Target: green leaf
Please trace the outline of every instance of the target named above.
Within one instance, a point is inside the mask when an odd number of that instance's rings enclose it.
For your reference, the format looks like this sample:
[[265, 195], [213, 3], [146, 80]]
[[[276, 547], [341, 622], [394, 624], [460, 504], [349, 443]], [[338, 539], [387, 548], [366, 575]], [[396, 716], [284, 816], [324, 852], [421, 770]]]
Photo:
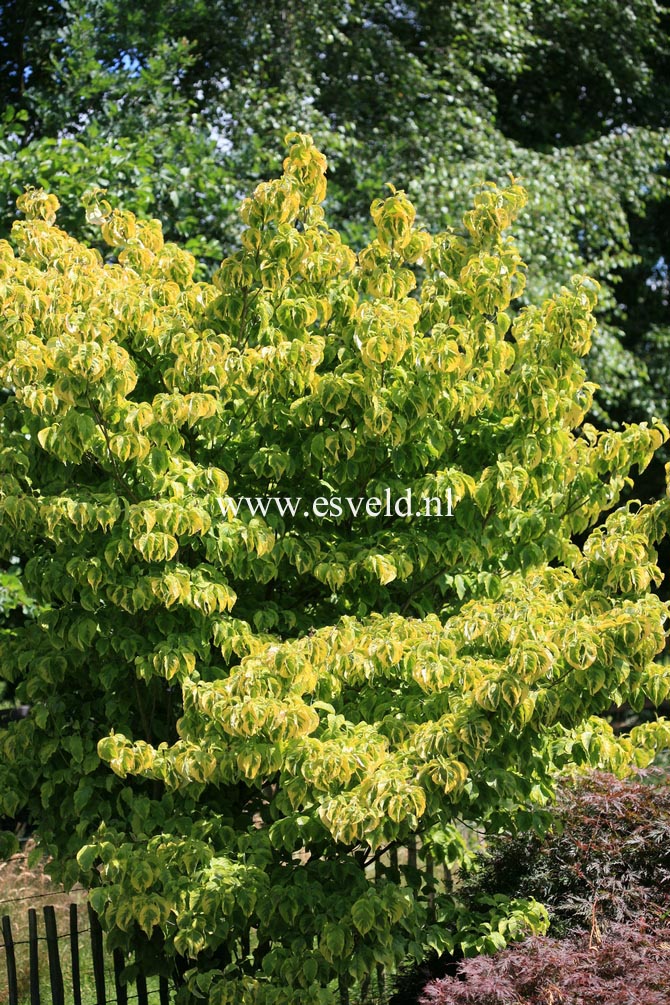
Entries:
[[376, 915], [373, 906], [367, 898], [361, 898], [353, 904], [351, 911], [353, 923], [361, 935], [365, 935], [375, 927], [376, 919]]

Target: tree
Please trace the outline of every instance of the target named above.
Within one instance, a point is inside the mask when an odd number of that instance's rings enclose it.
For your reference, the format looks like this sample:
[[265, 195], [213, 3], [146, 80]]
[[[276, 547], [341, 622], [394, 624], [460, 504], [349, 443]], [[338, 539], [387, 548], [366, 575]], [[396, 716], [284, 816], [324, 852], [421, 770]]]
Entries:
[[[33, 712], [0, 739], [0, 813], [28, 805], [58, 878], [84, 882], [114, 946], [139, 945], [146, 968], [174, 967], [183, 981], [179, 1001], [290, 1003], [333, 1001], [332, 980], [345, 984], [426, 948], [488, 951], [547, 924], [541, 905], [520, 899], [486, 898], [466, 909], [454, 890], [431, 897], [424, 875], [406, 866], [372, 880], [367, 866], [417, 834], [436, 860], [456, 869], [471, 861], [458, 821], [472, 821], [485, 832], [545, 827], [557, 770], [591, 764], [624, 774], [670, 743], [670, 726], [662, 719], [617, 738], [600, 714], [614, 701], [660, 702], [670, 690], [670, 671], [653, 663], [664, 644], [667, 607], [650, 589], [659, 576], [653, 545], [667, 533], [670, 499], [616, 507], [634, 465], [642, 470], [669, 434], [661, 422], [602, 433], [583, 423], [594, 392], [579, 361], [590, 346], [597, 285], [581, 276], [541, 305], [509, 315], [525, 284], [521, 257], [506, 230], [526, 200], [520, 185], [482, 187], [459, 229], [432, 236], [416, 226], [414, 207], [400, 190], [372, 203], [374, 238], [357, 256], [324, 218], [326, 160], [307, 135], [293, 133], [281, 178], [262, 184], [242, 204], [242, 248], [224, 260], [211, 283], [194, 280], [194, 256], [162, 238], [160, 227], [89, 194], [86, 209], [117, 260], [111, 263], [54, 225], [58, 200], [40, 190], [26, 193], [10, 244], [2, 243], [0, 377], [9, 391], [1, 413], [0, 557], [27, 555], [20, 579], [42, 610], [35, 621], [12, 629], [0, 645], [0, 669]], [[404, 516], [405, 499], [441, 502], [444, 516]], [[260, 513], [255, 498], [300, 499], [294, 515], [276, 505]]]
[[[156, 0], [142, 4], [101, 0], [69, 0], [68, 4], [10, 3], [1, 6], [6, 40], [1, 89], [12, 108], [5, 123], [0, 164], [6, 230], [11, 226], [14, 202], [27, 182], [56, 192], [64, 205], [60, 223], [89, 244], [95, 239], [78, 208], [78, 194], [89, 185], [107, 187], [114, 203], [165, 222], [167, 240], [190, 243], [204, 274], [211, 274], [222, 255], [240, 246], [235, 197], [281, 169], [276, 153], [287, 128], [309, 131], [330, 155], [329, 217], [358, 248], [370, 238], [368, 207], [387, 179], [408, 190], [423, 223], [433, 230], [456, 225], [468, 207], [469, 190], [488, 178], [503, 184], [508, 171], [525, 179], [532, 208], [518, 224], [518, 243], [531, 268], [525, 303], [541, 301], [579, 270], [600, 281], [599, 330], [586, 366], [599, 387], [590, 418], [601, 428], [670, 415], [663, 374], [667, 331], [667, 173], [669, 112], [668, 12], [654, 0], [546, 3], [541, 0], [482, 0], [478, 3], [368, 0], [322, 4], [289, 0], [242, 4], [235, 0]], [[663, 493], [663, 451], [639, 485], [643, 499]]]

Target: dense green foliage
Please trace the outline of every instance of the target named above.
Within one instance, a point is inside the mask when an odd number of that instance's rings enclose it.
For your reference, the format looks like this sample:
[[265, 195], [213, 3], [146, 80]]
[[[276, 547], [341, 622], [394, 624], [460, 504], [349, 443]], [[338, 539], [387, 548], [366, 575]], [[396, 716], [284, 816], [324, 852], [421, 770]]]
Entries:
[[[311, 131], [330, 158], [329, 218], [359, 247], [369, 236], [368, 206], [388, 179], [409, 191], [422, 219], [432, 230], [457, 224], [469, 205], [469, 188], [487, 178], [502, 183], [508, 171], [524, 178], [532, 206], [517, 228], [522, 255], [531, 266], [527, 301], [538, 302], [580, 270], [601, 281], [600, 330], [588, 366], [601, 387], [593, 412], [599, 424], [670, 415], [662, 370], [667, 338], [669, 206], [666, 171], [670, 106], [667, 8], [654, 0], [561, 0], [485, 0], [465, 2], [361, 0], [240, 2], [236, 0], [156, 0], [138, 5], [130, 0], [70, 0], [66, 3], [16, 0], [3, 5], [0, 96], [15, 112], [4, 127], [6, 158], [0, 164], [6, 229], [13, 219], [13, 203], [27, 181], [56, 192], [65, 206], [61, 219], [68, 231], [92, 240], [77, 207], [79, 194], [87, 185], [103, 185], [122, 206], [165, 220], [167, 238], [188, 241], [208, 269], [240, 240], [234, 197], [280, 169], [276, 151], [287, 128]], [[662, 491], [662, 469], [657, 466], [644, 494]]]
[[[594, 394], [580, 361], [590, 347], [597, 283], [578, 275], [549, 300], [511, 315], [526, 278], [519, 253], [506, 231], [526, 199], [519, 185], [481, 187], [459, 230], [432, 235], [416, 226], [415, 209], [402, 191], [372, 202], [372, 241], [356, 255], [324, 216], [326, 162], [309, 137], [293, 133], [281, 178], [261, 185], [242, 204], [242, 248], [224, 260], [211, 282], [196, 280], [194, 256], [163, 239], [160, 225], [112, 208], [99, 194], [86, 198], [88, 224], [100, 226], [109, 261], [56, 226], [57, 199], [37, 190], [23, 196], [11, 241], [0, 244], [0, 379], [8, 391], [1, 410], [0, 557], [27, 556], [20, 579], [41, 610], [33, 622], [7, 629], [0, 643], [0, 670], [33, 711], [0, 738], [0, 813], [27, 805], [58, 876], [93, 887], [90, 898], [117, 946], [139, 942], [146, 957], [186, 975], [180, 1002], [206, 991], [211, 1003], [331, 1003], [333, 979], [351, 981], [427, 948], [487, 951], [547, 924], [544, 910], [533, 901], [502, 896], [467, 905], [451, 890], [431, 898], [424, 876], [414, 868], [372, 877], [367, 865], [416, 834], [437, 861], [455, 869], [471, 861], [458, 821], [475, 821], [484, 832], [545, 828], [556, 772], [576, 762], [625, 773], [670, 744], [670, 725], [659, 719], [618, 738], [600, 715], [614, 702], [661, 702], [670, 689], [670, 670], [653, 663], [665, 640], [666, 606], [651, 590], [660, 577], [654, 545], [667, 534], [670, 500], [616, 507], [634, 466], [642, 471], [669, 434], [660, 422], [602, 434], [583, 422]], [[318, 497], [402, 497], [408, 492], [454, 504], [451, 517], [408, 517], [395, 512], [309, 510]], [[302, 497], [296, 516], [231, 511], [230, 502], [255, 496]]]

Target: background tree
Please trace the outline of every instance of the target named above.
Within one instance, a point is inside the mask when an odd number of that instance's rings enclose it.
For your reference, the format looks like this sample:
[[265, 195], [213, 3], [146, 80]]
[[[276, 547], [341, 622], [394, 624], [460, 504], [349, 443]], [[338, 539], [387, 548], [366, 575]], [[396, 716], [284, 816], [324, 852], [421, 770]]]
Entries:
[[[113, 208], [98, 194], [87, 198], [88, 223], [99, 226], [113, 263], [55, 226], [57, 199], [37, 190], [23, 196], [11, 243], [0, 244], [0, 379], [9, 390], [1, 412], [0, 557], [27, 555], [20, 579], [41, 610], [32, 622], [10, 628], [0, 642], [0, 670], [32, 712], [0, 736], [0, 813], [27, 805], [58, 878], [84, 881], [115, 946], [139, 945], [146, 968], [171, 968], [182, 981], [180, 1003], [206, 993], [211, 1003], [332, 1003], [334, 989], [428, 948], [487, 952], [547, 923], [535, 902], [502, 896], [466, 903], [451, 889], [433, 897], [425, 875], [413, 868], [368, 871], [384, 851], [418, 835], [438, 863], [461, 869], [471, 861], [458, 821], [473, 821], [485, 832], [544, 829], [557, 770], [591, 764], [624, 773], [670, 744], [670, 725], [660, 718], [618, 738], [600, 716], [612, 702], [661, 702], [670, 689], [670, 671], [656, 665], [668, 610], [651, 588], [660, 579], [654, 544], [667, 534], [670, 501], [617, 506], [634, 466], [642, 470], [669, 434], [661, 422], [600, 433], [584, 421], [594, 393], [581, 365], [594, 329], [595, 282], [579, 276], [542, 305], [511, 314], [525, 284], [521, 256], [505, 231], [526, 199], [519, 185], [482, 187], [459, 228], [430, 237], [403, 191], [372, 203], [373, 239], [356, 255], [324, 215], [326, 161], [307, 136], [292, 133], [284, 173], [243, 201], [241, 249], [225, 259], [210, 283], [194, 279], [195, 257], [162, 237], [159, 224]], [[386, 497], [453, 499], [453, 516], [440, 519], [326, 507], [309, 512], [318, 497]], [[270, 495], [305, 500], [294, 516], [231, 511], [231, 499]]]
[[[2, 166], [6, 229], [13, 216], [13, 201], [28, 181], [58, 191], [66, 207], [63, 224], [92, 240], [80, 214], [70, 218], [83, 188], [100, 184], [128, 208], [166, 220], [168, 238], [200, 240], [192, 246], [208, 271], [239, 241], [234, 196], [280, 169], [276, 151], [287, 128], [308, 129], [330, 156], [330, 217], [358, 247], [369, 237], [368, 205], [388, 179], [410, 190], [422, 220], [434, 229], [456, 224], [467, 208], [469, 188], [487, 178], [501, 182], [508, 171], [527, 179], [532, 209], [518, 227], [522, 253], [532, 266], [528, 298], [537, 301], [581, 269], [601, 281], [600, 329], [588, 367], [600, 386], [592, 416], [599, 425], [669, 414], [663, 370], [667, 337], [667, 289], [668, 11], [655, 0], [544, 3], [540, 0], [484, 0], [480, 4], [373, 0], [324, 4], [289, 0], [245, 4], [232, 0], [157, 1], [141, 5], [103, 0], [71, 0], [66, 4], [3, 4], [5, 46], [2, 90], [16, 112], [5, 123], [5, 160]], [[662, 467], [655, 466], [643, 490], [646, 495], [662, 492]], [[28, 115], [18, 138], [16, 114]]]

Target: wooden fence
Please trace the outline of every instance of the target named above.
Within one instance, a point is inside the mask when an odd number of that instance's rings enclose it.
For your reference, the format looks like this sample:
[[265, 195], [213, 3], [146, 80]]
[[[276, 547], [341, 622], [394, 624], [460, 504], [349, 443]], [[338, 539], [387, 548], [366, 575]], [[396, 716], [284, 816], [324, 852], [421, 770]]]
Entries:
[[[67, 932], [59, 934], [54, 906], [43, 906], [44, 935], [38, 934], [38, 918], [36, 909], [28, 909], [28, 939], [14, 940], [11, 919], [7, 914], [1, 920], [8, 988], [8, 1005], [17, 1005], [26, 999], [26, 994], [20, 991], [16, 947], [28, 945], [29, 971], [29, 1005], [64, 1005], [67, 1000], [76, 1005], [82, 1005], [82, 939], [88, 934], [95, 1001], [95, 1005], [126, 1005], [130, 1002], [145, 1005], [158, 999], [159, 1005], [170, 1005], [170, 990], [168, 980], [163, 977], [158, 979], [156, 989], [148, 990], [146, 979], [140, 974], [133, 982], [135, 988], [122, 982], [121, 976], [125, 966], [130, 962], [119, 949], [113, 951], [111, 962], [104, 948], [103, 935], [98, 918], [89, 907], [85, 908], [88, 925], [81, 927], [79, 921], [79, 905], [72, 903], [69, 907], [69, 923]], [[69, 942], [68, 992], [66, 996], [61, 942]], [[40, 956], [45, 952], [48, 965], [48, 989], [40, 976]], [[91, 995], [87, 994], [83, 1000], [91, 1005]], [[106, 967], [106, 960], [113, 965]]]
[[[79, 928], [78, 904], [69, 904], [69, 929], [67, 933], [58, 934], [54, 906], [45, 906], [43, 910], [45, 935], [38, 935], [37, 910], [28, 909], [28, 939], [14, 940], [11, 919], [7, 914], [0, 921], [6, 966], [8, 998], [0, 997], [0, 1002], [15, 1005], [28, 1001], [33, 1005], [96, 1005], [147, 1005], [158, 1000], [158, 1005], [169, 1005], [171, 998], [169, 981], [159, 977], [156, 989], [149, 990], [145, 978], [140, 975], [134, 980], [135, 990], [121, 982], [121, 974], [127, 961], [119, 949], [111, 953], [113, 968], [113, 988], [108, 965], [110, 954], [105, 951], [102, 931], [96, 915], [88, 908], [89, 927]], [[377, 966], [376, 980], [368, 979], [356, 991], [356, 1001], [363, 1005], [385, 999], [388, 976], [382, 966]], [[82, 947], [81, 938], [89, 934], [94, 982], [94, 1000], [90, 992], [82, 996], [82, 977], [80, 961]], [[29, 996], [22, 987], [19, 974], [21, 968], [17, 963], [17, 946], [29, 946]], [[71, 976], [68, 968], [68, 992], [63, 970], [60, 944], [63, 940], [69, 942], [68, 961], [71, 965]], [[341, 1005], [350, 1005], [350, 985], [342, 979], [339, 984], [339, 998]], [[48, 980], [40, 975], [40, 943], [45, 944], [48, 966]], [[244, 940], [248, 952], [249, 935]]]
[[[54, 906], [43, 907], [44, 935], [38, 934], [38, 915], [35, 909], [28, 910], [28, 939], [14, 940], [10, 916], [4, 916], [0, 921], [4, 945], [9, 994], [6, 1005], [16, 1005], [28, 1001], [33, 1005], [117, 1005], [169, 1005], [171, 997], [170, 984], [166, 978], [155, 979], [155, 987], [147, 988], [146, 978], [139, 976], [132, 981], [136, 989], [121, 983], [121, 973], [129, 961], [118, 948], [111, 954], [104, 949], [103, 935], [98, 918], [88, 905], [69, 904], [68, 932], [58, 933]], [[441, 866], [435, 866], [430, 856], [416, 839], [400, 849], [393, 847], [380, 856], [369, 868], [369, 878], [378, 880], [387, 876], [398, 883], [402, 866], [421, 869], [431, 916], [435, 893], [450, 887], [450, 874]], [[377, 966], [375, 975], [358, 985], [349, 979], [341, 978], [339, 984], [339, 1005], [373, 1005], [386, 1000], [391, 976], [382, 966]], [[17, 971], [16, 946], [29, 947], [29, 995], [20, 993]], [[86, 960], [92, 960], [94, 999], [88, 978], [89, 993], [82, 997], [80, 958], [84, 935], [90, 940], [90, 952], [86, 949]], [[48, 988], [40, 986], [40, 953], [45, 954], [48, 965]], [[71, 966], [72, 990], [65, 994], [62, 961], [64, 957]], [[250, 955], [250, 932], [245, 934], [239, 946], [243, 955]], [[80, 927], [78, 910], [86, 913], [86, 927]], [[69, 942], [69, 950], [61, 954], [60, 942]], [[44, 979], [41, 983], [46, 984], [46, 968], [42, 957]]]

